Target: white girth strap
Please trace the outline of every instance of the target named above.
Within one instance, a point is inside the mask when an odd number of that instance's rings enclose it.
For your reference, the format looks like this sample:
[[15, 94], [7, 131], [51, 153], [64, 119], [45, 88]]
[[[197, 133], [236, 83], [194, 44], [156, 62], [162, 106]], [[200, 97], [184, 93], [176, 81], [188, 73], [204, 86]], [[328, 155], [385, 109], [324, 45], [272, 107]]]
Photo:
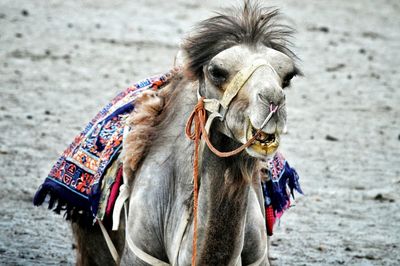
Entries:
[[[122, 208], [123, 208], [126, 201], [128, 199], [130, 195], [130, 191], [129, 184], [128, 186], [126, 182], [125, 184], [125, 178], [123, 178], [124, 180], [124, 184], [122, 184], [119, 190], [119, 194], [116, 200], [114, 207], [112, 218], [112, 230], [114, 231], [118, 230], [120, 221], [120, 216]], [[124, 173], [123, 176], [125, 176]]]
[[112, 256], [117, 265], [119, 265], [120, 261], [120, 258], [118, 253], [107, 231], [107, 230], [100, 219], [97, 220], [104, 237], [107, 245]]
[[[119, 189], [119, 193], [115, 203], [112, 218], [112, 230], [114, 231], [118, 230], [119, 225], [120, 221], [120, 216], [122, 208], [123, 208], [126, 201], [129, 197], [130, 196], [130, 192], [129, 181], [126, 173], [124, 171], [123, 174], [123, 183]], [[125, 144], [127, 135], [131, 128], [127, 125], [125, 125], [124, 129], [123, 140], [123, 144], [124, 142]]]
[[[135, 256], [139, 258], [143, 261], [150, 265], [159, 266], [169, 266], [169, 264], [162, 261], [152, 256], [145, 252], [135, 245], [129, 234], [129, 228], [127, 223], [126, 226], [126, 231], [125, 229], [126, 234], [125, 238], [129, 248], [135, 255]], [[127, 206], [125, 206], [125, 220], [127, 221], [128, 216], [127, 211]]]

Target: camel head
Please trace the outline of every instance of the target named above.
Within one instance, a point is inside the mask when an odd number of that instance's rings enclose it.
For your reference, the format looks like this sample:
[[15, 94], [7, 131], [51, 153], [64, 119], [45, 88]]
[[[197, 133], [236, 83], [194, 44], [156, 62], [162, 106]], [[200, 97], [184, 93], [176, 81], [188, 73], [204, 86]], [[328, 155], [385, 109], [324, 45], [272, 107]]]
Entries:
[[[279, 146], [280, 136], [286, 126], [285, 88], [289, 86], [292, 78], [300, 73], [295, 63], [295, 55], [287, 48], [288, 38], [292, 32], [291, 28], [277, 23], [278, 11], [259, 7], [246, 2], [241, 10], [231, 10], [226, 14], [220, 14], [204, 21], [199, 24], [196, 32], [189, 36], [183, 46], [188, 73], [194, 78], [199, 80], [199, 93], [207, 99], [214, 99], [221, 100], [236, 83], [240, 88], [226, 108], [220, 107], [222, 116], [219, 121], [218, 129], [238, 143], [246, 143], [255, 133], [259, 129], [263, 130], [252, 145], [246, 149], [248, 154], [255, 157], [264, 158], [273, 156]], [[267, 123], [263, 123], [272, 110], [277, 110]]]

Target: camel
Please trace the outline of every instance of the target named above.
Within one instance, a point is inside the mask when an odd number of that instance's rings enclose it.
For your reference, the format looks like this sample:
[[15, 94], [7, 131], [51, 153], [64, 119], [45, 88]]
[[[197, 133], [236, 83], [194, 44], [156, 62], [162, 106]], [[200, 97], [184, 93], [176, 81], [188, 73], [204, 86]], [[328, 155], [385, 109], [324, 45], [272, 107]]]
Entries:
[[[286, 125], [285, 88], [289, 86], [292, 78], [301, 73], [296, 64], [297, 57], [289, 48], [289, 38], [293, 32], [291, 28], [279, 23], [279, 12], [247, 1], [240, 9], [231, 9], [201, 22], [182, 44], [182, 65], [168, 84], [159, 91], [144, 93], [137, 107], [142, 110], [133, 112], [127, 123], [143, 124], [127, 133], [119, 159], [123, 162], [124, 174], [128, 183], [130, 196], [120, 217], [121, 221], [118, 230], [108, 232], [121, 260], [116, 262], [110, 254], [99, 225], [89, 227], [73, 222], [72, 227], [77, 243], [79, 265], [190, 265], [269, 265], [267, 239], [263, 198], [258, 170], [263, 161], [273, 157], [279, 146], [281, 135]], [[229, 157], [220, 157], [202, 142], [198, 151], [198, 201], [194, 203], [194, 181], [193, 171], [195, 143], [184, 134], [190, 114], [198, 104], [204, 105], [209, 122], [205, 133], [216, 150], [228, 152], [249, 143], [243, 150]], [[197, 228], [194, 227], [194, 204], [197, 210], [196, 216]], [[232, 87], [237, 88], [235, 94], [229, 95]], [[194, 245], [197, 252], [192, 263]], [[189, 131], [193, 133], [194, 128], [189, 125]], [[197, 240], [193, 242], [194, 229]], [[218, 107], [210, 107], [214, 102]]]

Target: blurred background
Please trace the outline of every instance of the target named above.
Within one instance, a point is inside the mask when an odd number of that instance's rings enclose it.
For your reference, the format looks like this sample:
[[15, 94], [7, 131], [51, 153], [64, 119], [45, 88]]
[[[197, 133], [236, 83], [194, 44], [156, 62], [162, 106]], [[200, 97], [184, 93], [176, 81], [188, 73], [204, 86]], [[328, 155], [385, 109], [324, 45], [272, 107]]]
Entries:
[[[288, 107], [288, 133], [283, 139], [283, 153], [300, 174], [304, 196], [297, 195], [295, 206], [285, 213], [272, 238], [271, 252], [273, 265], [398, 265], [400, 258], [400, 117], [399, 63], [400, 59], [400, 4], [399, 0], [351, 1], [286, 0], [282, 1], [260, 1], [263, 5], [278, 7], [281, 11], [285, 22], [298, 30], [293, 42], [305, 77], [295, 78], [287, 93]], [[214, 10], [240, 3], [242, 1], [158, 1], [152, 0], [122, 1], [99, 0], [71, 1], [52, 0], [40, 1], [2, 0], [0, 4], [0, 196], [0, 265], [73, 265], [75, 260], [75, 250], [69, 225], [60, 215], [55, 215], [44, 207], [32, 207], [33, 195], [62, 151], [102, 106], [121, 90], [143, 78], [170, 70], [182, 39], [195, 23], [212, 15]]]

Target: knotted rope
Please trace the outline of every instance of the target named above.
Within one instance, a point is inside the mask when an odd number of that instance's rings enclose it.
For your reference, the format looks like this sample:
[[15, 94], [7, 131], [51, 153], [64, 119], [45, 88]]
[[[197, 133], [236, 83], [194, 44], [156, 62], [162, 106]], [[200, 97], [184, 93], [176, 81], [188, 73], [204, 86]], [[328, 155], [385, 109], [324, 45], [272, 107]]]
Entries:
[[[277, 110], [277, 106], [270, 108], [270, 113], [264, 122], [262, 127], [258, 129], [254, 136], [245, 143], [236, 149], [232, 151], [226, 152], [222, 152], [215, 148], [211, 142], [209, 138], [208, 134], [205, 128], [206, 118], [207, 115], [204, 106], [204, 97], [201, 97], [196, 105], [189, 118], [186, 124], [185, 132], [187, 137], [192, 140], [193, 140], [195, 145], [194, 150], [193, 175], [194, 189], [193, 212], [193, 239], [192, 266], [196, 266], [197, 246], [197, 221], [198, 199], [198, 188], [199, 154], [199, 146], [202, 135], [208, 147], [213, 153], [219, 157], [228, 157], [236, 155], [243, 151], [246, 148], [250, 146], [261, 132], [263, 127]], [[194, 122], [194, 131], [192, 131], [192, 126]]]

